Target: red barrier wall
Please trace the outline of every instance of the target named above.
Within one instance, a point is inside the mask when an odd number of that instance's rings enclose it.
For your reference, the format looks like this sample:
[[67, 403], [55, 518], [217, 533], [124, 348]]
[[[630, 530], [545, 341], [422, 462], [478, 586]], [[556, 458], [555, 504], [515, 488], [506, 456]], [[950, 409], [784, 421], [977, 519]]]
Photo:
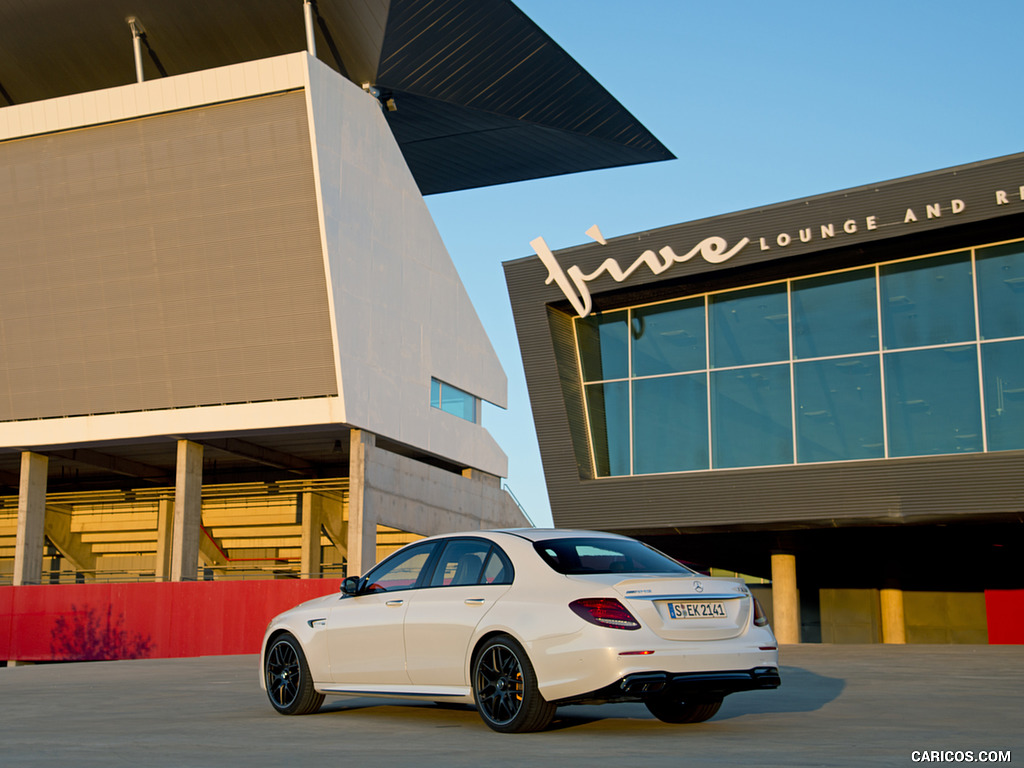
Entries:
[[[0, 660], [37, 661], [183, 657], [258, 653], [265, 626], [274, 615], [307, 599], [339, 591], [340, 579], [61, 585], [0, 587]], [[1024, 590], [989, 590], [985, 592], [989, 639], [990, 644], [1024, 644]]]
[[989, 644], [1024, 644], [1024, 590], [986, 590], [985, 593], [989, 640]]
[[183, 657], [258, 653], [266, 625], [273, 616], [305, 600], [339, 591], [340, 579], [292, 580], [60, 585], [0, 587], [0, 660], [37, 661]]

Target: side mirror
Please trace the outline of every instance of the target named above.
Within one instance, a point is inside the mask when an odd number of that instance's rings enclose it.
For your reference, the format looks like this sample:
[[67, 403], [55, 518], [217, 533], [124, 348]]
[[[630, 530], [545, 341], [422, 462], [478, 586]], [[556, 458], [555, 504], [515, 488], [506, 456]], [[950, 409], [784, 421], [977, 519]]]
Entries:
[[346, 595], [357, 595], [360, 581], [360, 576], [351, 576], [344, 579], [341, 586], [341, 592]]

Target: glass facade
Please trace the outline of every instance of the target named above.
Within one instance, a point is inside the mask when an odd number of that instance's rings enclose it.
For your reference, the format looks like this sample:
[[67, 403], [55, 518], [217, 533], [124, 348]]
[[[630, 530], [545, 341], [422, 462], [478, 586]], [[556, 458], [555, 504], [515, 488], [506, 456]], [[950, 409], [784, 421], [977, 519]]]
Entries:
[[886, 263], [607, 312], [576, 320], [577, 345], [596, 475], [602, 477], [973, 452], [1024, 449], [1024, 241]]

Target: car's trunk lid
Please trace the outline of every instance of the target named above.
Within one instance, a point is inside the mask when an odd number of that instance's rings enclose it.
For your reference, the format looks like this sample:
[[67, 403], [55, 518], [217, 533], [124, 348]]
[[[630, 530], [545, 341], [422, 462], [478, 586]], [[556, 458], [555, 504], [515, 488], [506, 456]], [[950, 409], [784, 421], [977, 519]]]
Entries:
[[686, 641], [725, 639], [741, 635], [749, 625], [752, 601], [749, 591], [740, 579], [715, 578], [698, 575], [683, 577], [615, 577], [614, 581], [608, 583], [638, 620], [664, 639]]

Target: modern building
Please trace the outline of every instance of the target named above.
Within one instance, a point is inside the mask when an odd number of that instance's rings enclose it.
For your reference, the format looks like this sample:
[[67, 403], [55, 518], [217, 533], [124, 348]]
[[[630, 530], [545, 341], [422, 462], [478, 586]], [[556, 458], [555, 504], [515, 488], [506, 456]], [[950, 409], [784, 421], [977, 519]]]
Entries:
[[586, 233], [596, 242], [552, 253], [541, 237], [532, 242], [536, 254], [505, 266], [555, 521], [558, 526], [607, 529], [637, 535], [700, 567], [727, 570], [770, 582], [775, 626], [782, 642], [1024, 642], [1024, 359], [1024, 155], [1016, 155], [609, 239], [596, 227]]
[[[432, 221], [422, 195], [660, 159], [672, 156], [588, 74], [508, 0], [229, 0], [201, 4], [177, 0], [0, 2], [0, 584], [0, 659], [87, 658], [90, 652], [56, 645], [57, 629], [107, 613], [105, 653], [127, 653], [111, 636], [135, 637], [152, 656], [254, 649], [266, 619], [300, 592], [274, 593], [267, 585], [201, 593], [185, 583], [261, 577], [282, 582], [363, 571], [391, 546], [418, 535], [467, 528], [529, 524], [502, 484], [507, 458], [481, 422], [481, 403], [506, 406], [506, 376]], [[195, 621], [194, 598], [202, 593], [207, 615], [248, 604], [246, 640], [184, 647], [168, 627]], [[133, 592], [86, 589], [115, 581], [155, 582]]]

